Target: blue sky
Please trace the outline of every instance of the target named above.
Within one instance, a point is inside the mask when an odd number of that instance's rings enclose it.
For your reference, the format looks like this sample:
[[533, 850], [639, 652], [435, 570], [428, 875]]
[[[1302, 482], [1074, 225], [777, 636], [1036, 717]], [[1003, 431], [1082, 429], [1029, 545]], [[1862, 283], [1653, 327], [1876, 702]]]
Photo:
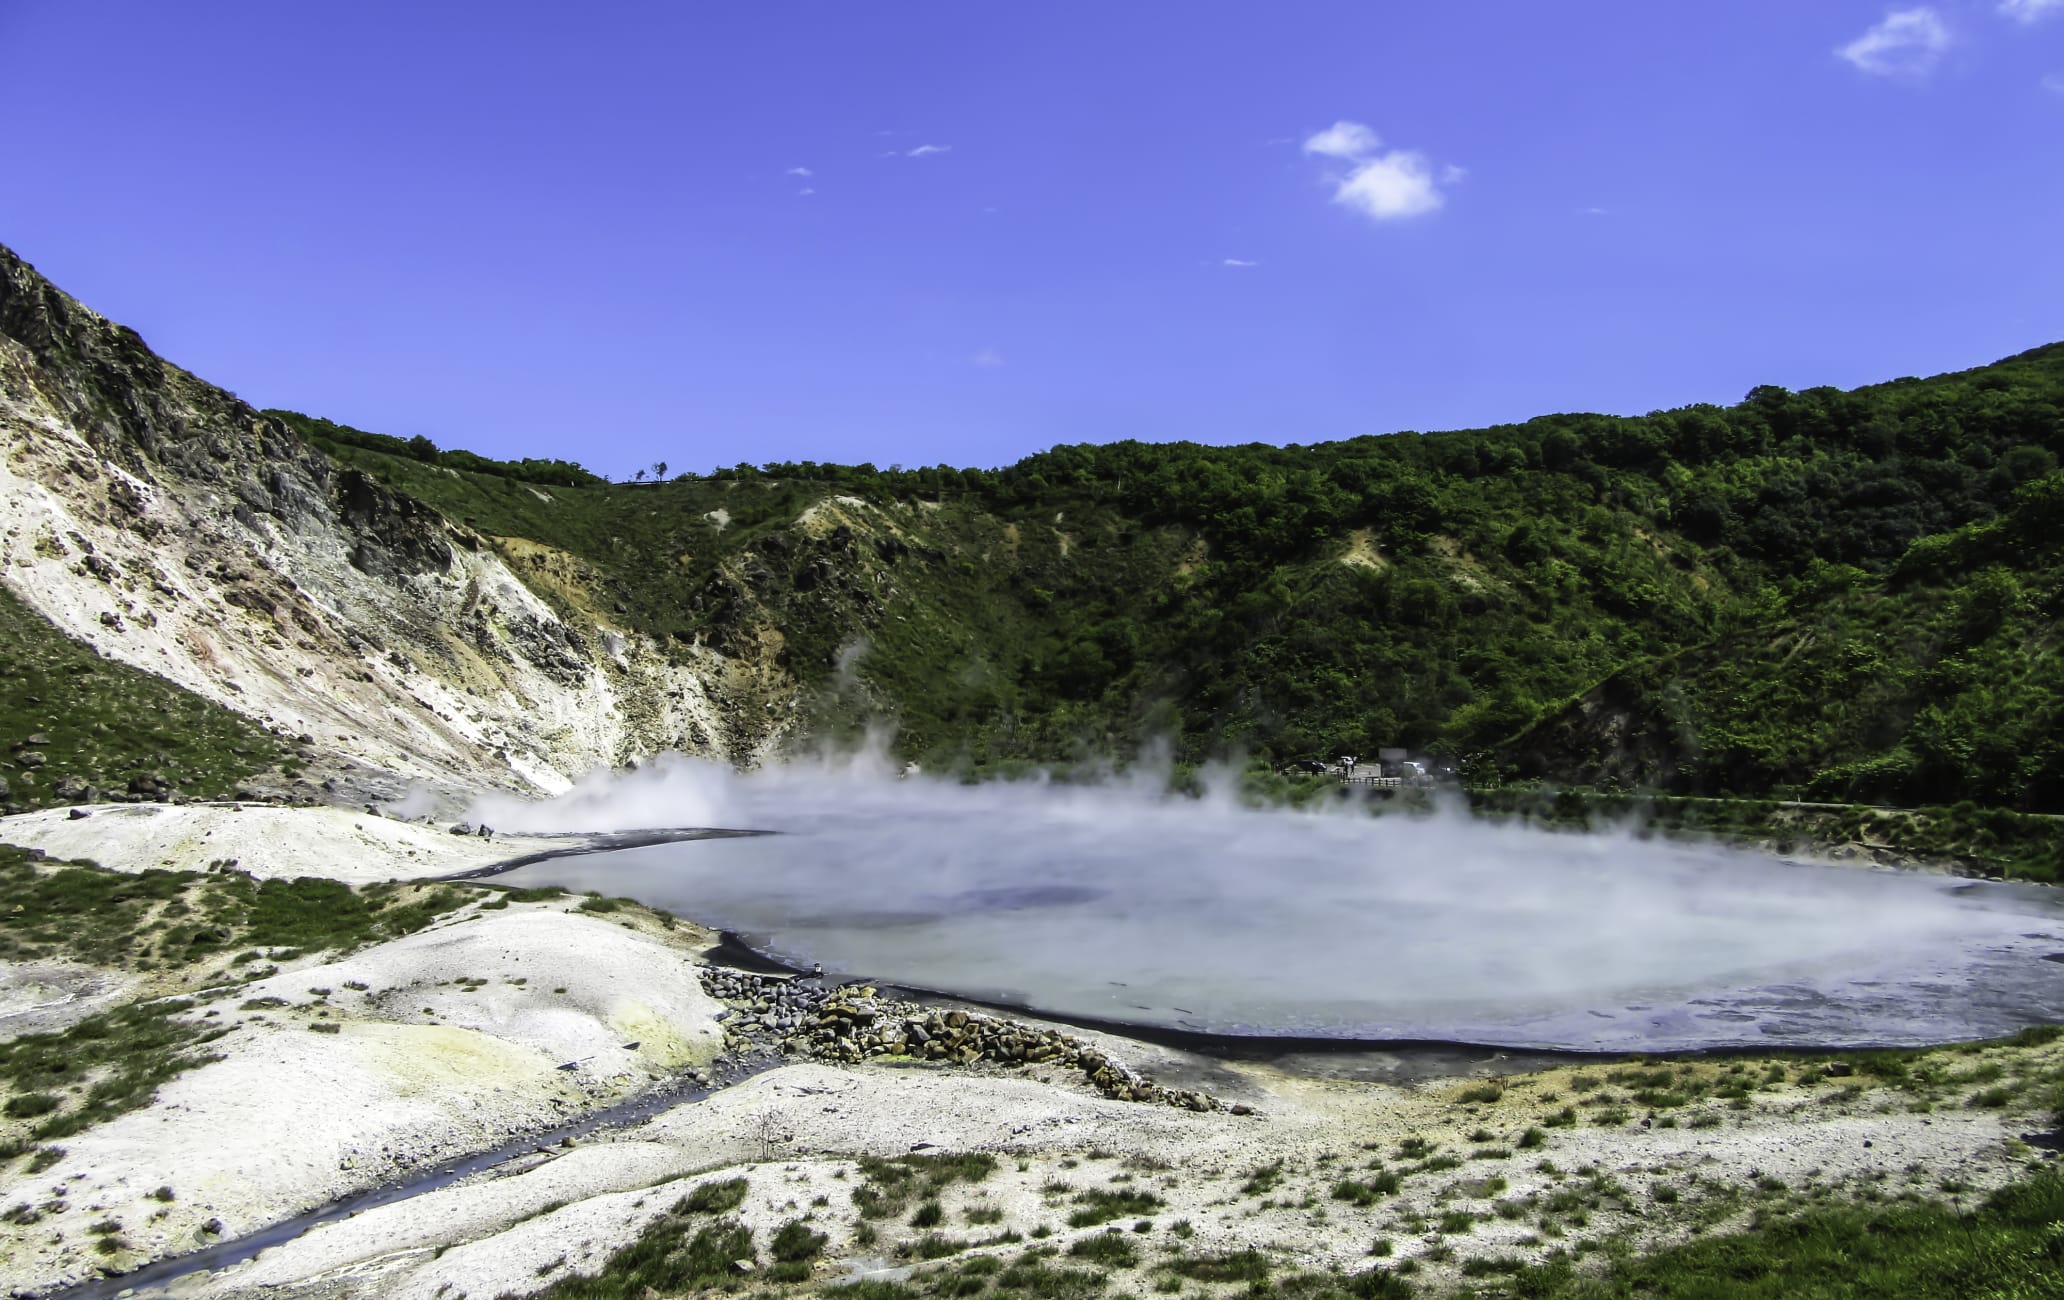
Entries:
[[996, 465], [1059, 442], [1127, 438], [1289, 442], [1484, 424], [1573, 409], [1632, 413], [1694, 401], [1733, 402], [1756, 383], [1849, 385], [1976, 364], [2064, 336], [2064, 0], [1731, 0], [1727, 3], [1044, 3], [458, 4], [0, 0], [0, 118], [9, 124], [0, 239], [172, 359], [251, 400], [498, 455], [565, 455], [617, 475], [662, 459], [677, 469], [789, 459]]

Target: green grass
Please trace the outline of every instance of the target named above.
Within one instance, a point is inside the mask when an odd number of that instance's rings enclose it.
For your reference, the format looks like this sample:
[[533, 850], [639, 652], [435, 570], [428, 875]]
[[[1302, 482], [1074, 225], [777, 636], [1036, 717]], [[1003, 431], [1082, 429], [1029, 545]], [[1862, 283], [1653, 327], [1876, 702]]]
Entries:
[[1189, 1280], [1214, 1283], [1231, 1282], [1263, 1282], [1270, 1276], [1273, 1267], [1267, 1256], [1249, 1248], [1241, 1251], [1178, 1257], [1162, 1265], [1167, 1271]]
[[741, 1176], [728, 1179], [709, 1182], [698, 1185], [677, 1202], [672, 1212], [676, 1214], [708, 1214], [727, 1213], [743, 1203], [749, 1191], [749, 1181]]
[[[71, 639], [0, 586], [0, 777], [9, 789], [0, 802], [35, 808], [60, 804], [52, 789], [62, 777], [73, 777], [104, 791], [128, 791], [132, 779], [164, 779], [165, 788], [196, 798], [230, 798], [251, 779], [297, 757], [300, 748], [249, 720], [153, 675], [101, 657], [90, 647]], [[21, 763], [22, 752], [41, 753], [46, 763], [34, 769]], [[36, 734], [48, 739], [32, 747], [24, 743]]]
[[[0, 846], [0, 961], [62, 960], [135, 971], [183, 971], [237, 954], [230, 971], [253, 969], [261, 954], [345, 950], [415, 932], [477, 896], [472, 889], [443, 885], [375, 885], [357, 889], [320, 878], [256, 881], [237, 872], [114, 872], [86, 863], [51, 863], [12, 846]], [[222, 1032], [179, 1016], [190, 1002], [150, 999], [90, 1017], [58, 1032], [28, 1035], [0, 1044], [0, 1116], [26, 1126], [8, 1125], [10, 1142], [41, 1141], [66, 1135], [147, 1104], [160, 1084], [212, 1058], [203, 1048]], [[283, 999], [246, 999], [247, 1011], [285, 1007]], [[310, 1026], [323, 1034], [340, 1032], [332, 1022]]]
[[254, 880], [238, 872], [113, 872], [88, 863], [50, 863], [12, 846], [0, 845], [0, 894], [10, 905], [0, 911], [0, 960], [68, 960], [109, 967], [139, 969], [182, 966], [245, 948], [290, 948], [305, 951], [348, 949], [414, 932], [477, 896], [474, 890], [451, 886], [375, 885], [358, 888], [319, 878]]
[[1126, 1236], [1114, 1231], [1086, 1237], [1071, 1244], [1067, 1253], [1070, 1258], [1085, 1260], [1102, 1267], [1126, 1269], [1136, 1267], [1140, 1258], [1137, 1246]]
[[1381, 1199], [1398, 1191], [1402, 1180], [1394, 1171], [1380, 1170], [1360, 1179], [1342, 1179], [1331, 1190], [1334, 1199], [1362, 1206], [1373, 1205]]
[[672, 1296], [695, 1290], [737, 1290], [746, 1279], [732, 1269], [733, 1261], [755, 1258], [751, 1231], [736, 1221], [684, 1217], [678, 1208], [651, 1223], [632, 1244], [616, 1251], [596, 1276], [568, 1277], [535, 1294], [543, 1300], [637, 1300], [651, 1292]]
[[1591, 1300], [1637, 1296], [1707, 1300], [1862, 1300], [1879, 1297], [2017, 1300], [2064, 1296], [2064, 1178], [2046, 1172], [2003, 1190], [1974, 1211], [1927, 1203], [1828, 1207], [1764, 1221], [1745, 1231], [1712, 1236], [1645, 1255], [1613, 1257], [1602, 1277], [1578, 1277], [1566, 1264], [1515, 1277], [1512, 1294]]
[[1095, 1226], [1118, 1219], [1150, 1214], [1164, 1208], [1164, 1201], [1154, 1193], [1133, 1189], [1091, 1189], [1075, 1195], [1074, 1202], [1078, 1208], [1069, 1215], [1068, 1225], [1075, 1228]]
[[814, 1264], [829, 1243], [829, 1235], [813, 1230], [805, 1220], [797, 1219], [783, 1224], [768, 1244], [773, 1262], [763, 1275], [770, 1281], [787, 1282], [806, 1280], [812, 1273]]
[[194, 1005], [185, 999], [133, 1004], [80, 1021], [59, 1033], [31, 1034], [0, 1043], [0, 1079], [10, 1095], [3, 1111], [9, 1119], [33, 1121], [26, 1130], [26, 1141], [43, 1142], [61, 1138], [148, 1103], [158, 1086], [188, 1069], [214, 1059], [204, 1048], [223, 1033], [180, 1016]]
[[1101, 1293], [1108, 1285], [1108, 1275], [1099, 1269], [1052, 1267], [1028, 1254], [995, 1276], [995, 1291], [999, 1294], [1015, 1294], [1042, 1300], [1078, 1300]]
[[[853, 1194], [854, 1207], [863, 1219], [878, 1220], [899, 1214], [915, 1200], [933, 1204], [941, 1191], [957, 1182], [978, 1183], [988, 1178], [998, 1166], [994, 1157], [986, 1153], [929, 1154], [921, 1153], [888, 1159], [864, 1156], [857, 1162], [864, 1183]], [[939, 1223], [943, 1211], [929, 1222]]]

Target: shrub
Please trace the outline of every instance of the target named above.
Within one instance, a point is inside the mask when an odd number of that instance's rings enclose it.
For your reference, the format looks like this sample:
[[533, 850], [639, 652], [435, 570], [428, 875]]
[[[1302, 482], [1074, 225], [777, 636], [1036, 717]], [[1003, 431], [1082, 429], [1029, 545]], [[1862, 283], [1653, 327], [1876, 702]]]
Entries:
[[1132, 1189], [1119, 1190], [1093, 1189], [1078, 1195], [1075, 1199], [1080, 1208], [1071, 1214], [1068, 1221], [1070, 1226], [1077, 1228], [1096, 1226], [1122, 1217], [1133, 1217], [1158, 1211], [1166, 1205], [1161, 1198], [1150, 1192]]
[[745, 1199], [749, 1190], [748, 1180], [741, 1176], [729, 1179], [704, 1183], [697, 1186], [679, 1200], [674, 1208], [674, 1213], [725, 1213], [738, 1207]]
[[1078, 1240], [1069, 1247], [1068, 1256], [1115, 1268], [1132, 1268], [1140, 1261], [1137, 1249], [1129, 1238], [1116, 1232], [1107, 1232]]

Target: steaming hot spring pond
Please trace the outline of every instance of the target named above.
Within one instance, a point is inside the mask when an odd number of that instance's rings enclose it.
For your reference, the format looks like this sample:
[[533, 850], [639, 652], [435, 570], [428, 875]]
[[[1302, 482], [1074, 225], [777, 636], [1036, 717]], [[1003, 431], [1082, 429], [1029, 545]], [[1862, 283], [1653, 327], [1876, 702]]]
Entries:
[[790, 779], [735, 783], [718, 803], [686, 801], [701, 823], [756, 827], [773, 834], [682, 842], [537, 863], [499, 878], [512, 886], [554, 885], [627, 896], [736, 933], [761, 952], [793, 965], [1069, 1016], [1227, 1035], [1450, 1042], [1579, 1050], [1679, 1050], [1750, 1045], [1915, 1045], [2004, 1034], [2033, 1023], [2064, 1021], [2064, 894], [2040, 887], [1784, 861], [1739, 851], [1614, 835], [1558, 834], [1461, 818], [1264, 812], [1105, 788]]

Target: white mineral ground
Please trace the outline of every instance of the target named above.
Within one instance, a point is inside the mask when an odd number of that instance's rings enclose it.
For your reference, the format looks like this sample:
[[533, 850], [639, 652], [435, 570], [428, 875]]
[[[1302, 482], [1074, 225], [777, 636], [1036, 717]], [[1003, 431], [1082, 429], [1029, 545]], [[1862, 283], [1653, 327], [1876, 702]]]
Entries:
[[[1106, 1186], [1123, 1171], [1167, 1202], [1142, 1243], [1152, 1257], [1180, 1218], [1194, 1225], [1193, 1251], [1254, 1247], [1281, 1252], [1284, 1266], [1364, 1268], [1374, 1239], [1391, 1238], [1398, 1259], [1424, 1254], [1433, 1241], [1396, 1227], [1408, 1211], [1491, 1210], [1479, 1179], [1505, 1177], [1505, 1199], [1541, 1190], [1588, 1165], [1626, 1186], [1626, 1203], [1593, 1209], [1585, 1237], [1626, 1229], [1647, 1242], [1682, 1236], [1687, 1222], [1651, 1194], [1665, 1183], [1696, 1207], [1705, 1188], [1775, 1177], [1794, 1187], [1933, 1191], [1946, 1179], [1980, 1194], [2044, 1158], [2014, 1139], [2038, 1125], [2029, 1113], [1947, 1104], [1922, 1114], [1894, 1091], [1785, 1084], [1755, 1093], [1742, 1110], [1711, 1100], [1681, 1111], [1686, 1127], [1554, 1127], [1540, 1149], [1519, 1149], [1521, 1132], [1574, 1099], [1568, 1065], [1507, 1077], [1501, 1101], [1464, 1101], [1465, 1077], [1387, 1084], [1310, 1077], [1263, 1064], [1227, 1064], [1096, 1034], [1082, 1034], [1123, 1061], [1253, 1108], [1250, 1116], [1112, 1101], [1093, 1093], [1077, 1072], [793, 1063], [569, 1148], [537, 1152], [461, 1182], [314, 1229], [247, 1262], [173, 1283], [179, 1295], [484, 1297], [531, 1294], [572, 1273], [593, 1272], [699, 1178], [743, 1173], [751, 1187], [740, 1216], [760, 1234], [805, 1213], [832, 1238], [821, 1279], [894, 1269], [885, 1259], [911, 1228], [885, 1222], [880, 1244], [856, 1245], [853, 1155], [900, 1155], [920, 1146], [997, 1153], [996, 1175], [946, 1192], [947, 1230], [968, 1238], [1052, 1226], [1056, 1245], [1104, 1228], [1069, 1229], [1067, 1200], [1047, 1185]], [[458, 1154], [486, 1149], [637, 1093], [722, 1050], [721, 1006], [703, 993], [696, 969], [713, 936], [633, 911], [584, 915], [563, 899], [484, 912], [469, 905], [425, 931], [340, 958], [306, 957], [216, 1003], [222, 1059], [174, 1078], [149, 1106], [62, 1141], [63, 1158], [32, 1176], [18, 1159], [0, 1179], [0, 1206], [65, 1204], [34, 1223], [0, 1223], [0, 1290], [28, 1295], [248, 1233]], [[535, 848], [511, 837], [490, 844], [407, 823], [323, 809], [107, 809], [75, 823], [45, 813], [0, 820], [0, 839], [129, 871], [237, 858], [273, 873], [364, 880], [447, 874]], [[1408, 1179], [1403, 1192], [1364, 1209], [1329, 1199], [1332, 1183], [1414, 1135], [1461, 1156], [1482, 1145], [1507, 1151]], [[1531, 1214], [1448, 1238], [1461, 1258], [1521, 1251]], [[10, 1014], [34, 980], [0, 964], [0, 1036], [22, 1032]], [[1282, 1161], [1284, 1181], [1269, 1207], [1237, 1191], [1252, 1169]], [[89, 1226], [113, 1219], [133, 1251], [97, 1254]], [[2016, 1067], [2055, 1063], [2056, 1047], [2014, 1050]], [[966, 1227], [968, 1209], [1001, 1211], [993, 1226]], [[1120, 1287], [1145, 1287], [1145, 1271], [1119, 1276]], [[237, 1009], [274, 996], [289, 1006]]]
[[225, 803], [172, 805], [144, 803], [95, 806], [86, 819], [73, 819], [63, 806], [0, 819], [0, 842], [38, 849], [58, 859], [88, 859], [115, 871], [138, 872], [154, 868], [198, 870], [226, 860], [258, 879], [324, 876], [354, 885], [427, 877], [473, 870], [533, 853], [564, 850], [585, 843], [584, 837], [522, 835], [470, 836], [452, 834], [445, 826], [400, 820], [338, 808]]

